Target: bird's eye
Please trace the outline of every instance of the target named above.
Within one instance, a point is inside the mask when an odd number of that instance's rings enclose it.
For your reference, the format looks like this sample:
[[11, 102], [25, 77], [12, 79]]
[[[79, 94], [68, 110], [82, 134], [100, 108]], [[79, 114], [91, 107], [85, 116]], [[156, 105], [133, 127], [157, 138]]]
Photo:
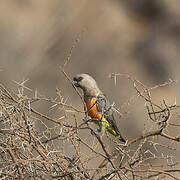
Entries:
[[78, 81], [80, 81], [84, 78], [82, 77], [80, 77], [79, 76]]

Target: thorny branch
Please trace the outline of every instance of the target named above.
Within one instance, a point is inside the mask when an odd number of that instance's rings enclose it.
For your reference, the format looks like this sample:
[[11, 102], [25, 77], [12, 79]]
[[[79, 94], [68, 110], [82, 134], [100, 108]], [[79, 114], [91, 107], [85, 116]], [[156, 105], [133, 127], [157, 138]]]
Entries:
[[[171, 135], [167, 132], [169, 127], [179, 127], [179, 124], [171, 122], [171, 118], [179, 106], [175, 104], [171, 105], [167, 105], [164, 99], [163, 104], [159, 105], [153, 102], [151, 97], [152, 91], [156, 88], [148, 88], [137, 80], [131, 78], [133, 85], [138, 97], [144, 99], [149, 120], [157, 126], [154, 130], [148, 130], [140, 135], [129, 139], [125, 145], [120, 144], [114, 139], [114, 152], [110, 149], [106, 141], [99, 134], [95, 134], [91, 123], [86, 123], [81, 121], [77, 122], [78, 115], [83, 115], [87, 111], [82, 111], [72, 105], [67, 103], [57, 90], [57, 98], [35, 97], [30, 98], [23, 94], [17, 94], [9, 92], [1, 83], [0, 88], [0, 121], [1, 125], [0, 132], [1, 137], [0, 146], [0, 156], [2, 167], [1, 177], [25, 179], [29, 177], [44, 177], [71, 179], [77, 179], [81, 178], [88, 179], [104, 179], [108, 178], [123, 179], [149, 178], [165, 176], [178, 179], [180, 170], [174, 168], [180, 164], [168, 156], [159, 156], [153, 153], [151, 149], [143, 150], [146, 144], [150, 142], [158, 154], [157, 146], [173, 151], [178, 151], [178, 148], [171, 145], [167, 146], [152, 140], [151, 137], [159, 136], [171, 142], [180, 142], [180, 137]], [[33, 108], [33, 104], [42, 102], [44, 101], [52, 104], [52, 108], [61, 107], [61, 111], [67, 115], [60, 118], [52, 117], [40, 112]], [[159, 169], [155, 169], [153, 164], [149, 167], [147, 162], [149, 158], [156, 160], [163, 159], [168, 162], [159, 165]], [[64, 147], [69, 146], [69, 141], [71, 145], [72, 143], [70, 156], [66, 154], [67, 149]], [[63, 73], [71, 84], [71, 78], [65, 73], [64, 69], [61, 69]], [[97, 164], [93, 169], [89, 167], [90, 162], [99, 162], [92, 164]], [[36, 123], [45, 127], [43, 131], [39, 129]], [[86, 138], [81, 135], [81, 130], [86, 132]], [[78, 90], [74, 88], [81, 98], [84, 104], [83, 98]], [[73, 112], [74, 122], [72, 124], [73, 119], [68, 117]], [[148, 152], [153, 157], [145, 157]], [[48, 122], [53, 123], [52, 127], [48, 126]], [[120, 163], [116, 162], [118, 157], [120, 157]], [[136, 145], [136, 149], [134, 150], [133, 144]], [[95, 160], [100, 157], [100, 161]], [[146, 166], [146, 170], [142, 169]]]
[[[89, 179], [94, 180], [99, 179], [120, 179], [124, 180], [133, 179], [141, 179], [166, 178], [180, 179], [180, 170], [179, 168], [180, 162], [175, 158], [179, 151], [180, 134], [174, 128], [178, 129], [180, 125], [176, 122], [172, 122], [172, 118], [179, 107], [176, 103], [168, 105], [164, 99], [161, 104], [154, 103], [152, 96], [153, 92], [158, 88], [172, 85], [175, 81], [171, 80], [162, 84], [152, 87], [148, 87], [136, 79], [128, 75], [123, 75], [119, 73], [113, 73], [111, 76], [117, 84], [118, 77], [125, 77], [132, 83], [135, 93], [128, 103], [132, 100], [140, 98], [144, 101], [146, 110], [147, 118], [143, 117], [149, 123], [151, 123], [152, 127], [144, 130], [141, 135], [135, 137], [129, 138], [125, 144], [121, 144], [113, 137], [94, 133], [94, 127], [91, 122], [83, 122], [82, 119], [87, 112], [84, 100], [82, 95], [74, 85], [73, 88], [81, 100], [84, 106], [84, 110], [73, 106], [73, 102], [67, 102], [59, 89], [55, 89], [57, 94], [56, 98], [39, 97], [36, 91], [34, 96], [29, 97], [25, 94], [26, 90], [31, 90], [24, 85], [26, 81], [22, 83], [18, 83], [18, 93], [14, 93], [9, 90], [4, 85], [0, 84], [0, 161], [1, 165], [0, 174], [0, 178], [9, 179], [35, 179], [39, 178], [46, 179]], [[35, 104], [41, 105], [42, 102], [46, 102], [52, 105], [50, 109], [58, 108], [60, 116], [55, 114], [50, 116], [48, 113], [40, 112], [35, 108]], [[71, 58], [73, 49], [75, 48], [81, 36], [79, 36], [75, 41], [63, 66], [59, 67], [62, 73], [72, 86], [72, 80], [65, 69]]]

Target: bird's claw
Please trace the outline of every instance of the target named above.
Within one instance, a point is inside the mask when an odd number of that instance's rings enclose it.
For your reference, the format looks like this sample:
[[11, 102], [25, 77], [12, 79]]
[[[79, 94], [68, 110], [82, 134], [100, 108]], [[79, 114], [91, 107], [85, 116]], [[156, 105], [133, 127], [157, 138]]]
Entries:
[[101, 130], [99, 128], [95, 130], [91, 130], [91, 134], [94, 135], [98, 135], [99, 134]]
[[86, 123], [93, 120], [92, 119], [90, 116], [85, 116], [87, 117], [83, 118], [84, 122]]

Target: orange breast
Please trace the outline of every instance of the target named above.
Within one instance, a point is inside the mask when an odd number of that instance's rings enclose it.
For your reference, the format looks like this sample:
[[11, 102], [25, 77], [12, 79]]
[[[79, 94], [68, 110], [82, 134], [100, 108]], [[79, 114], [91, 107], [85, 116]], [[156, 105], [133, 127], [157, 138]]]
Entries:
[[92, 118], [97, 119], [101, 119], [102, 117], [102, 115], [98, 113], [98, 109], [96, 101], [96, 98], [95, 97], [93, 98], [92, 99], [88, 101], [86, 105], [87, 105], [88, 113], [88, 115]]

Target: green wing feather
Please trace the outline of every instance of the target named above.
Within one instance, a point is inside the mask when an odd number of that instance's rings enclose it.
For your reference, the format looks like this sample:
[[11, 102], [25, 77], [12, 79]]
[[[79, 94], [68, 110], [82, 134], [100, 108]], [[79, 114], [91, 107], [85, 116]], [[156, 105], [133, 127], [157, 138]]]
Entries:
[[97, 97], [97, 101], [98, 111], [101, 113], [111, 126], [112, 127], [108, 127], [108, 129], [114, 136], [118, 137], [121, 141], [126, 142], [122, 137], [118, 128], [116, 124], [116, 123], [113, 113], [112, 107], [110, 106], [110, 102], [108, 100], [105, 95], [101, 94], [103, 95], [98, 95]]

